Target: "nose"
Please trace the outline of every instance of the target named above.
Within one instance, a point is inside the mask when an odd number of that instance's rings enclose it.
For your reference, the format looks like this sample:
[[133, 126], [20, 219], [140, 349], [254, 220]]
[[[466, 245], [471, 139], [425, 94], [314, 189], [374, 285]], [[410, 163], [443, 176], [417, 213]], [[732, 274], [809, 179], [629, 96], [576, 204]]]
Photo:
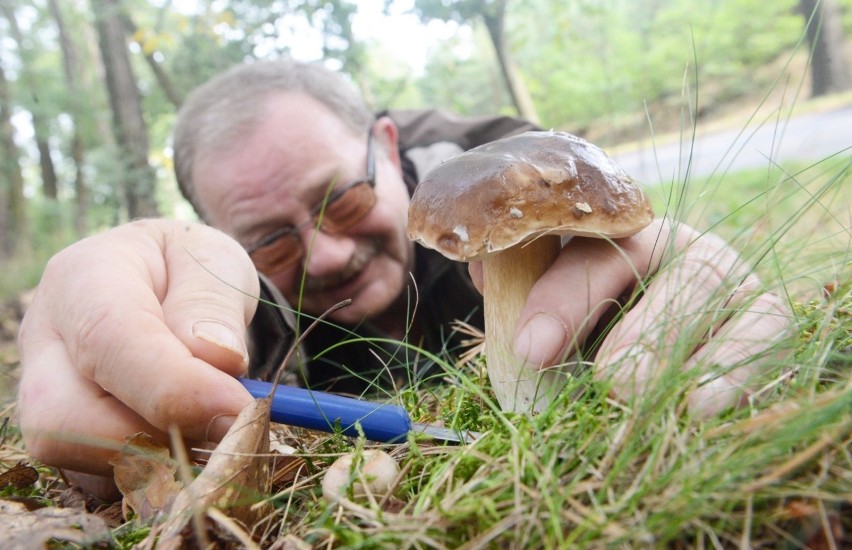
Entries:
[[307, 228], [300, 233], [305, 253], [303, 264], [308, 276], [321, 277], [338, 274], [346, 268], [355, 252], [355, 240], [345, 235], [329, 235], [314, 228]]

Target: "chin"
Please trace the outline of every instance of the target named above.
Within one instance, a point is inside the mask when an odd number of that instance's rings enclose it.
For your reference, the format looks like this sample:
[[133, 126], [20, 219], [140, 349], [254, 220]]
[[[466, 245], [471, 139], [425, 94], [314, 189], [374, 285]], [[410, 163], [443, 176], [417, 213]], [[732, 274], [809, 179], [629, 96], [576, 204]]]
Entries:
[[[385, 312], [395, 301], [402, 291], [402, 286], [396, 281], [400, 278], [395, 278], [392, 283], [386, 276], [380, 279], [374, 279], [365, 287], [352, 297], [352, 303], [334, 313], [330, 318], [338, 322], [349, 324], [354, 324], [371, 319]], [[328, 304], [328, 308], [334, 304]]]
[[360, 293], [355, 297], [350, 305], [343, 308], [336, 312], [331, 318], [342, 323], [355, 324], [365, 320], [369, 320], [385, 311], [393, 302], [396, 294], [390, 291], [386, 288], [376, 289], [369, 288]]

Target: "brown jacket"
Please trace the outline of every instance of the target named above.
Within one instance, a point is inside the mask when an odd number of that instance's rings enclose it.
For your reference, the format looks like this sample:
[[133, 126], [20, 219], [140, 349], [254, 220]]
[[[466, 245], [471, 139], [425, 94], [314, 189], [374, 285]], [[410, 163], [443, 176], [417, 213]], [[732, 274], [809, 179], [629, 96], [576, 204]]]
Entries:
[[[469, 279], [466, 265], [451, 261], [434, 251], [415, 244], [415, 266], [413, 276], [416, 286], [408, 289], [412, 312], [407, 320], [417, 327], [418, 339], [402, 343], [392, 341], [368, 323], [353, 327], [341, 327], [326, 323], [318, 325], [304, 341], [302, 349], [291, 358], [284, 383], [359, 395], [368, 387], [399, 388], [424, 377], [441, 376], [442, 370], [436, 367], [435, 359], [453, 361], [464, 336], [454, 333], [452, 321], [462, 320], [482, 329], [482, 300]], [[458, 117], [442, 111], [420, 110], [416, 111], [389, 111], [380, 114], [392, 117], [399, 129], [399, 142], [404, 178], [410, 194], [428, 170], [449, 157], [487, 142], [535, 128], [532, 124], [508, 117]], [[262, 278], [262, 302], [251, 326], [252, 340], [250, 376], [269, 379], [294, 343], [296, 315], [289, 309], [277, 289]], [[306, 317], [301, 320], [302, 331], [312, 320]]]

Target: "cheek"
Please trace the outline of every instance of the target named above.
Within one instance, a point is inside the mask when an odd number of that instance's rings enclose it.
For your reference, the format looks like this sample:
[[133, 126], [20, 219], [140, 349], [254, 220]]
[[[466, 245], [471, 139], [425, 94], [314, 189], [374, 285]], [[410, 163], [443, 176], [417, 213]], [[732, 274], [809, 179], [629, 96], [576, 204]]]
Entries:
[[375, 191], [378, 198], [377, 203], [375, 208], [385, 213], [385, 215], [393, 219], [395, 223], [405, 233], [407, 222], [407, 217], [410, 200], [407, 188], [400, 173], [396, 172], [391, 173], [386, 171], [377, 179], [377, 183]]
[[373, 210], [353, 231], [353, 237], [368, 238], [381, 243], [382, 253], [390, 256], [397, 261], [404, 263], [408, 263], [410, 243], [407, 236], [407, 204], [401, 204], [397, 202], [386, 201], [376, 205]]
[[296, 272], [292, 270], [287, 271], [268, 278], [272, 283], [282, 294], [291, 306], [297, 302], [293, 301], [297, 298], [293, 289], [295, 285], [296, 277]]

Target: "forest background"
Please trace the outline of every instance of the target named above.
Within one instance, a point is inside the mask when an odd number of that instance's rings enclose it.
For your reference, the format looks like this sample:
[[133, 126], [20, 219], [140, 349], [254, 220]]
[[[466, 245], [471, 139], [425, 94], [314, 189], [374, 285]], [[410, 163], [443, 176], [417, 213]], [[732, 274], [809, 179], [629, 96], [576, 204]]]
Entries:
[[[10, 267], [0, 282], [0, 297], [35, 285], [46, 258], [66, 243], [129, 219], [145, 216], [192, 216], [177, 194], [171, 167], [170, 133], [177, 109], [190, 89], [229, 66], [247, 59], [290, 55], [303, 59], [318, 59], [350, 76], [376, 109], [439, 107], [465, 114], [501, 113], [524, 116], [546, 127], [578, 133], [606, 148], [678, 128], [686, 111], [692, 125], [738, 112], [732, 106], [760, 102], [770, 88], [804, 105], [813, 96], [837, 95], [852, 88], [849, 59], [852, 0], [780, 0], [648, 1], [536, 0], [515, 3], [502, 0], [270, 1], [266, 0], [0, 0], [0, 258]], [[378, 39], [385, 29], [414, 19], [422, 24], [428, 47], [416, 42], [390, 43]]]

